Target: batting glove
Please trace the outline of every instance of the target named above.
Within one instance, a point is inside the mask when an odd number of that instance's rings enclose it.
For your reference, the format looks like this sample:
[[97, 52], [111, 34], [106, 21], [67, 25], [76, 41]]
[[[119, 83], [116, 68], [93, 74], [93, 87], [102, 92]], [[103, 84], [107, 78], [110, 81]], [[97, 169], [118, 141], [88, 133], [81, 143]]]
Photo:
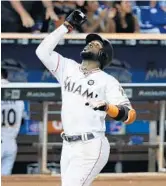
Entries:
[[76, 10], [72, 12], [66, 19], [64, 23], [64, 24], [68, 29], [69, 31], [73, 29], [75, 27], [81, 26], [87, 19], [84, 13], [83, 14], [80, 10]]

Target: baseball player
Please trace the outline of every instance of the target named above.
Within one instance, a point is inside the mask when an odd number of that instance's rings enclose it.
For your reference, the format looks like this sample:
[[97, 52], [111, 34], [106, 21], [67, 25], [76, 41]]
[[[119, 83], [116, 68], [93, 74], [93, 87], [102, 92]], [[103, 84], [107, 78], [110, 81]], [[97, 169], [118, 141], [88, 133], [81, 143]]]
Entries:
[[[22, 120], [23, 116], [24, 106], [24, 102], [22, 101], [1, 101], [1, 175], [10, 175], [14, 164], [17, 152], [17, 149], [16, 138], [18, 134]], [[7, 72], [5, 69], [1, 69], [1, 84], [6, 84], [8, 83], [7, 76]]]
[[45, 38], [41, 43], [36, 50], [36, 54], [41, 61], [58, 80], [61, 86], [62, 96], [62, 110], [61, 114], [63, 127], [64, 131], [61, 135], [63, 139], [63, 145], [61, 159], [61, 172], [62, 186], [90, 186], [97, 174], [99, 174], [105, 165], [107, 163], [110, 151], [110, 146], [106, 137], [105, 136], [105, 118], [107, 114], [115, 120], [119, 120], [123, 121], [127, 124], [132, 123], [136, 117], [136, 111], [131, 107], [130, 103], [118, 81], [101, 70], [112, 61], [113, 50], [110, 42], [96, 34], [89, 34], [86, 38], [86, 45], [81, 53], [82, 63], [80, 64], [73, 60], [65, 57], [54, 51], [54, 49], [60, 40], [67, 33], [71, 31], [74, 27], [79, 26], [87, 20], [84, 14], [77, 9], [68, 16], [63, 24]]

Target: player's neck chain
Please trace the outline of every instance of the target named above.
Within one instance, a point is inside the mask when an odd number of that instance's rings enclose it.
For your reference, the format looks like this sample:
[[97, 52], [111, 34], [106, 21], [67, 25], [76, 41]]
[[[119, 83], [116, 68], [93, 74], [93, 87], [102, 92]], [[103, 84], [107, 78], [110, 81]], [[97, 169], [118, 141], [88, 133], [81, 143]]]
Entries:
[[99, 68], [93, 68], [95, 69], [88, 70], [84, 67], [80, 66], [80, 71], [84, 73], [83, 74], [87, 76], [93, 73], [95, 73], [101, 71]]

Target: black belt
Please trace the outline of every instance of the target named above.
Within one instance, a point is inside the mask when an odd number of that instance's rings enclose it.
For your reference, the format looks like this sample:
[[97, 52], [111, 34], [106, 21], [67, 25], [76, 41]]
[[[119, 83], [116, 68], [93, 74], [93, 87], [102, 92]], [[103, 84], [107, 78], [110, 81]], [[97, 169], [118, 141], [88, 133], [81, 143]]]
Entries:
[[65, 133], [61, 133], [63, 134], [61, 135], [63, 139], [69, 142], [82, 141], [86, 141], [94, 138], [95, 136], [91, 133], [86, 133], [82, 135], [72, 135], [74, 136], [65, 135]]

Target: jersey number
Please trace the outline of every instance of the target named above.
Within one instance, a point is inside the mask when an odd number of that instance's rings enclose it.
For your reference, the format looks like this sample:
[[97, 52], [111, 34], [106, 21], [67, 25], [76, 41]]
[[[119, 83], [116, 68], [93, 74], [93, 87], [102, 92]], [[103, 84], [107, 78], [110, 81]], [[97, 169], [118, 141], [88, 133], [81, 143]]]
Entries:
[[2, 119], [1, 117], [2, 121], [2, 126], [4, 126], [8, 123], [11, 127], [12, 126], [15, 124], [16, 120], [16, 113], [14, 109], [9, 109], [11, 110], [6, 111], [8, 110], [2, 110]]

